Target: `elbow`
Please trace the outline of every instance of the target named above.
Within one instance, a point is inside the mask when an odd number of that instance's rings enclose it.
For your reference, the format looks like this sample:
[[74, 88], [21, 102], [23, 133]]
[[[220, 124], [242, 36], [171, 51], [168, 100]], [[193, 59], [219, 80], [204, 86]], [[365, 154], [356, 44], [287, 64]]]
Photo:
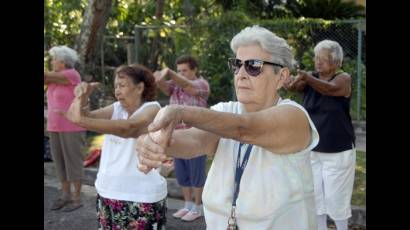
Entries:
[[251, 128], [250, 121], [251, 118], [248, 116], [241, 116], [239, 120], [238, 126], [235, 129], [234, 134], [232, 138], [243, 143], [248, 143], [252, 142]]
[[335, 87], [331, 86], [330, 87], [326, 87], [323, 91], [322, 94], [326, 96], [336, 96], [337, 90]]
[[132, 126], [129, 124], [123, 126], [119, 129], [118, 136], [125, 138], [130, 138], [134, 137], [133, 132]]

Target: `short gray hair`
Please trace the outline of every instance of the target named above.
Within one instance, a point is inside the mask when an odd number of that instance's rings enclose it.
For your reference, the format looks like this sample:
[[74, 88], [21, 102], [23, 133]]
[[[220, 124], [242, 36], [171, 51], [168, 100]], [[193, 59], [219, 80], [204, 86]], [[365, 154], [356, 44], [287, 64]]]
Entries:
[[293, 60], [292, 55], [291, 48], [284, 39], [278, 36], [265, 28], [256, 25], [247, 27], [234, 36], [230, 44], [232, 51], [236, 54], [237, 50], [240, 46], [244, 46], [257, 44], [265, 51], [272, 55], [271, 60], [268, 60], [281, 65], [282, 65], [291, 69], [293, 64]]
[[49, 51], [50, 56], [59, 60], [63, 62], [67, 68], [73, 68], [78, 60], [78, 56], [76, 51], [66, 46], [53, 46]]
[[316, 56], [322, 49], [327, 49], [329, 52], [332, 58], [332, 61], [340, 67], [342, 65], [343, 59], [343, 50], [339, 43], [335, 41], [329, 40], [324, 40], [320, 42], [314, 47], [314, 52]]

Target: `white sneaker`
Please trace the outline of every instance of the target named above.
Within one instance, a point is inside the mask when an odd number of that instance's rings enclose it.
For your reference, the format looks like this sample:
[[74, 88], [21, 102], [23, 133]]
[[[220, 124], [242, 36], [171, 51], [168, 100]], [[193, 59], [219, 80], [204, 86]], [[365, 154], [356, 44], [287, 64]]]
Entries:
[[188, 209], [184, 208], [183, 208], [179, 210], [172, 215], [174, 218], [181, 218], [186, 215], [189, 211]]
[[191, 221], [192, 221], [202, 216], [202, 213], [199, 211], [189, 211], [188, 213], [181, 218], [181, 220], [190, 222]]

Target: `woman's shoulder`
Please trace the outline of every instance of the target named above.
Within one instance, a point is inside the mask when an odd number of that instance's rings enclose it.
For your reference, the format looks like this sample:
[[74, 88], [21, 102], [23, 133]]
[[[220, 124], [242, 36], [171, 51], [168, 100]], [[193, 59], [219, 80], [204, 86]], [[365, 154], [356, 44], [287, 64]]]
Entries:
[[303, 111], [307, 116], [309, 116], [308, 113], [304, 107], [298, 103], [290, 99], [282, 99], [278, 102], [277, 106], [279, 106], [288, 105], [296, 107]]
[[61, 71], [63, 74], [73, 76], [80, 76], [79, 72], [75, 69], [73, 68], [68, 68], [70, 69], [65, 69]]
[[286, 98], [284, 99], [280, 99], [278, 103], [277, 102], [277, 106], [284, 105], [288, 105], [286, 104], [297, 106], [301, 106], [301, 105], [293, 100], [289, 99], [290, 98]]
[[223, 112], [231, 112], [238, 113], [241, 108], [239, 102], [235, 101], [229, 101], [227, 102], [220, 102], [210, 107], [211, 111], [212, 110]]
[[62, 74], [73, 84], [77, 84], [81, 82], [81, 77], [79, 73], [76, 69], [72, 68], [68, 69], [66, 69], [61, 71]]
[[140, 114], [145, 112], [146, 110], [147, 112], [146, 108], [148, 108], [155, 107], [159, 109], [161, 108], [160, 104], [156, 101], [148, 101], [150, 102], [145, 102], [131, 115], [134, 116], [137, 114]]
[[142, 108], [149, 106], [152, 106], [161, 108], [161, 106], [159, 102], [157, 101], [147, 101], [149, 102], [145, 102], [141, 105], [141, 109]]
[[349, 78], [351, 77], [349, 73], [346, 72], [341, 69], [337, 70], [334, 74], [331, 79], [333, 79], [337, 77], [349, 77]]

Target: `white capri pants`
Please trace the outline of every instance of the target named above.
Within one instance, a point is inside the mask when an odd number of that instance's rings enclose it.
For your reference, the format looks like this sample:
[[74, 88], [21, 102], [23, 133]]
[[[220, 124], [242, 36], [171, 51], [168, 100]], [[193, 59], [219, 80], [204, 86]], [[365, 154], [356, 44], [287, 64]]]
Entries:
[[317, 215], [321, 215], [326, 214], [334, 220], [344, 220], [351, 217], [351, 200], [354, 182], [356, 159], [356, 151], [354, 147], [353, 149], [335, 153], [324, 153], [312, 151], [311, 154], [311, 161], [313, 174], [316, 205], [316, 209]]

